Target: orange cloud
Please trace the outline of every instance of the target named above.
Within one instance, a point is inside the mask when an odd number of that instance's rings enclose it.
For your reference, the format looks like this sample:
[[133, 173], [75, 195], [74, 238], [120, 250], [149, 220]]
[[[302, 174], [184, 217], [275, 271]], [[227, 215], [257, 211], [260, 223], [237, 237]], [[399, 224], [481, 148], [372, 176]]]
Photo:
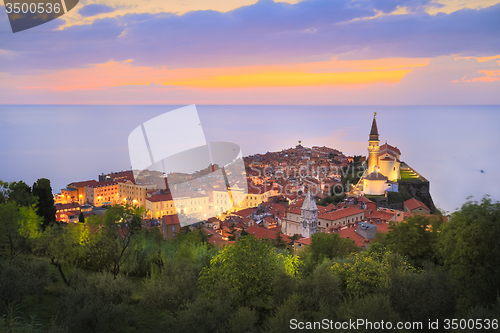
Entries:
[[281, 87], [304, 86], [333, 85], [346, 85], [384, 83], [398, 83], [404, 75], [411, 70], [394, 70], [392, 71], [349, 72], [337, 73], [324, 73], [282, 72], [276, 72], [256, 74], [225, 76], [220, 76], [196, 79], [186, 79], [162, 82], [165, 85], [182, 86], [196, 88], [237, 88], [260, 87]]
[[335, 85], [366, 85], [380, 82], [387, 83], [396, 83], [413, 68], [425, 66], [429, 60], [425, 58], [388, 58], [371, 60], [348, 60], [344, 61], [335, 59], [324, 62], [304, 63], [284, 65], [275, 65], [240, 67], [170, 69], [166, 67], [156, 68], [141, 66], [133, 66], [133, 61], [129, 60], [122, 62], [111, 61], [101, 64], [95, 64], [86, 68], [72, 69], [31, 76], [14, 76], [9, 79], [9, 84], [25, 89], [44, 89], [70, 91], [75, 90], [92, 90], [125, 85], [147, 85], [152, 83], [175, 86], [205, 88], [281, 87], [300, 86]]

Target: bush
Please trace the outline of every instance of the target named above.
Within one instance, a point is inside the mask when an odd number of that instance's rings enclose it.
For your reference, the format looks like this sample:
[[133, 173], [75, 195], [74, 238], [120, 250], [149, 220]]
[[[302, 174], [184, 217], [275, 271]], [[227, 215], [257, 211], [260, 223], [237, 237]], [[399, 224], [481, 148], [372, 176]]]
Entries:
[[18, 257], [14, 257], [10, 260], [6, 261], [0, 261], [0, 314], [5, 313], [9, 304], [21, 304], [26, 296], [33, 295], [38, 298], [42, 297], [44, 289], [52, 281], [58, 279], [55, 275], [50, 273], [49, 268], [49, 264], [43, 261], [22, 259]]
[[184, 260], [177, 262], [173, 259], [167, 259], [161, 273], [153, 275], [144, 282], [144, 292], [142, 300], [142, 304], [149, 308], [159, 308], [167, 310], [174, 314], [186, 303], [194, 301], [198, 293], [196, 286], [199, 275], [200, 269], [194, 265]]
[[98, 273], [87, 277], [80, 271], [75, 271], [71, 277], [72, 282], [71, 287], [67, 287], [65, 294], [61, 297], [60, 306], [61, 324], [71, 332], [118, 332], [135, 331], [134, 324], [129, 315], [130, 307], [129, 303], [132, 292], [132, 286], [122, 275], [113, 280], [113, 275], [106, 273]]

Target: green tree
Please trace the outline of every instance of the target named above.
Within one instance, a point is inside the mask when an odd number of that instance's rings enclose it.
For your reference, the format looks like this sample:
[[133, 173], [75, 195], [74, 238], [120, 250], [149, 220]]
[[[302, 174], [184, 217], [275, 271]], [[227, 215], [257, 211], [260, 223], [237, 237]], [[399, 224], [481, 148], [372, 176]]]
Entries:
[[450, 222], [443, 224], [439, 240], [439, 249], [443, 259], [444, 267], [450, 271], [459, 295], [458, 306], [462, 314], [477, 305], [488, 306], [494, 303], [500, 291], [500, 243], [497, 238], [500, 233], [500, 203], [491, 201], [490, 197], [484, 197], [481, 202], [467, 202], [457, 211], [451, 215]]
[[288, 244], [291, 247], [293, 247], [295, 241], [301, 238], [302, 237], [298, 234], [293, 234], [295, 235], [290, 236], [289, 239], [290, 240]]
[[128, 280], [121, 276], [114, 278], [110, 273], [98, 273], [88, 276], [80, 271], [75, 271], [70, 278], [73, 282], [70, 287], [65, 288], [59, 302], [59, 315], [62, 326], [69, 332], [123, 332], [138, 331], [134, 327], [134, 322], [131, 317], [131, 304], [132, 286]]
[[278, 256], [269, 242], [260, 241], [252, 235], [238, 238], [233, 246], [229, 246], [222, 249], [211, 261], [208, 267], [203, 268], [199, 281], [199, 285], [206, 298], [212, 298], [216, 297], [217, 285], [220, 282], [228, 286], [228, 287], [235, 296], [235, 305], [240, 306], [245, 306], [253, 308], [268, 308], [271, 303], [271, 298], [276, 281], [275, 276], [278, 269]]
[[439, 319], [452, 318], [455, 311], [456, 297], [448, 272], [439, 267], [427, 265], [423, 271], [410, 270], [403, 272], [395, 272], [391, 274], [389, 284], [383, 289], [382, 293], [389, 296], [392, 306], [402, 319], [409, 322], [414, 321], [419, 321], [424, 322], [430, 319]]
[[236, 312], [234, 304], [234, 296], [231, 289], [221, 281], [217, 281], [214, 287], [214, 296], [209, 299], [202, 297], [198, 297], [193, 302], [186, 304], [185, 308], [181, 309], [174, 318], [167, 312], [167, 323], [163, 326], [174, 332], [227, 332], [227, 326], [232, 313]]
[[336, 310], [342, 300], [342, 292], [340, 280], [334, 273], [330, 267], [331, 263], [326, 261], [317, 266], [311, 274], [303, 277], [300, 281], [300, 285], [298, 289], [300, 292], [302, 303], [301, 308], [303, 316], [312, 321], [321, 320], [324, 318], [334, 319]]
[[430, 216], [417, 215], [407, 219], [407, 221], [392, 225], [389, 232], [385, 235], [381, 235], [381, 243], [389, 250], [405, 256], [416, 266], [422, 267], [425, 262], [430, 261], [436, 263], [438, 259], [437, 247], [439, 228], [443, 222], [442, 216]]
[[352, 240], [341, 238], [338, 234], [334, 233], [326, 234], [328, 233], [314, 233], [312, 236], [310, 245], [301, 251], [300, 255], [303, 259], [305, 264], [305, 271], [311, 273], [317, 265], [322, 263], [326, 259], [331, 260], [335, 258], [343, 258], [350, 254], [359, 250]]
[[236, 239], [236, 232], [235, 225], [233, 222], [229, 228], [229, 232], [228, 230], [229, 235], [228, 240], [231, 241], [235, 241]]
[[9, 202], [5, 204], [0, 204], [0, 245], [4, 246], [6, 245], [11, 256], [15, 255], [17, 250], [27, 246], [26, 242], [30, 239], [37, 238], [39, 235], [39, 228], [41, 220], [37, 215], [34, 207], [20, 207], [13, 202]]
[[8, 188], [9, 184], [0, 180], [0, 204], [1, 204], [5, 203], [8, 197]]
[[276, 238], [271, 241], [273, 246], [279, 249], [286, 249], [288, 244], [287, 243], [283, 238], [281, 235], [283, 234], [281, 233], [283, 232], [279, 231], [276, 236]]
[[[131, 255], [136, 234], [140, 231], [142, 223], [143, 208], [137, 206], [123, 205], [113, 205], [108, 208], [105, 213], [102, 220], [102, 225], [100, 224], [96, 231], [90, 233], [88, 242], [85, 247], [87, 251], [88, 264], [95, 269], [102, 271], [110, 271], [116, 279], [122, 266]], [[97, 223], [99, 219], [91, 219]]]
[[85, 218], [83, 212], [80, 212], [79, 215], [79, 223], [85, 223]]
[[[388, 296], [376, 293], [360, 297], [351, 299], [341, 304], [338, 310], [339, 320], [342, 321], [351, 321], [363, 320], [372, 323], [384, 321], [385, 323], [390, 322], [394, 325], [401, 320], [400, 318], [394, 309]], [[363, 325], [356, 330], [356, 332], [396, 332], [395, 328], [375, 330], [371, 327], [367, 325]], [[342, 330], [345, 332], [349, 332], [352, 330]]]
[[142, 302], [144, 306], [150, 309], [160, 309], [169, 311], [172, 316], [177, 316], [178, 313], [186, 304], [195, 300], [199, 293], [198, 288], [192, 288], [196, 285], [201, 269], [200, 265], [185, 257], [175, 256], [177, 257], [166, 258], [164, 265], [164, 269], [159, 273], [154, 273], [144, 281], [144, 292]]
[[350, 256], [349, 261], [342, 263], [336, 262], [331, 266], [332, 270], [340, 279], [344, 294], [349, 299], [363, 297], [378, 290], [379, 288], [387, 286], [390, 280], [390, 276], [393, 271], [404, 272], [413, 268], [400, 256], [390, 252], [381, 253], [364, 251], [366, 252], [356, 253]]
[[[45, 287], [50, 284], [52, 277], [47, 263], [39, 260], [29, 260], [20, 256], [16, 256], [8, 260], [0, 261], [0, 313], [4, 314], [9, 306], [20, 305], [24, 305], [29, 297], [33, 300], [33, 297], [41, 298]], [[5, 332], [1, 328], [0, 324], [0, 332]], [[2, 319], [0, 315], [0, 322]]]
[[35, 252], [37, 255], [47, 257], [51, 264], [56, 267], [64, 283], [69, 287], [71, 283], [64, 272], [63, 265], [71, 267], [77, 264], [83, 260], [83, 247], [88, 241], [90, 234], [89, 228], [83, 225], [77, 225], [71, 224], [64, 227], [55, 224], [46, 228], [36, 243]]
[[38, 201], [32, 193], [31, 187], [22, 181], [18, 182], [13, 182], [9, 184], [8, 197], [8, 201], [12, 201], [21, 206], [30, 207]]
[[266, 332], [277, 333], [286, 333], [290, 332], [290, 319], [296, 319], [299, 321], [303, 321], [307, 319], [303, 317], [302, 308], [302, 301], [300, 293], [294, 293], [284, 301], [284, 303], [276, 308], [275, 315], [269, 317], [265, 324]]
[[53, 197], [51, 185], [49, 180], [45, 178], [39, 178], [33, 185], [32, 191], [34, 196], [38, 197], [37, 208], [37, 214], [43, 219], [42, 224], [43, 229], [48, 226], [48, 225], [56, 220], [55, 216], [56, 210]]

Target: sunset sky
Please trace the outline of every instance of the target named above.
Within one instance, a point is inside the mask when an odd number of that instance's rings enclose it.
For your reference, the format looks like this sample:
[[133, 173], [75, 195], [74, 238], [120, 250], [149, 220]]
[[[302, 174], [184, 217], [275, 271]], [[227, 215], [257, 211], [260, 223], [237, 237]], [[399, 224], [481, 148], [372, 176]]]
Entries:
[[0, 104], [301, 104], [374, 105], [500, 104], [500, 0], [463, 1], [459, 0], [389, 0], [287, 0], [241, 0], [143, 1], [121, 0], [93, 1], [82, 1], [69, 13], [49, 23], [21, 32], [12, 34], [4, 7], [0, 12]]

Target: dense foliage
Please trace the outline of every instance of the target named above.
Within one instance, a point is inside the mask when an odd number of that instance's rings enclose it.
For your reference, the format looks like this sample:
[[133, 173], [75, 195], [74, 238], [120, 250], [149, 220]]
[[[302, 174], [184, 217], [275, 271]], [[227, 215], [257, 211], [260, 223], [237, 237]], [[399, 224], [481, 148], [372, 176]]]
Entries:
[[31, 194], [27, 185], [1, 183], [0, 224], [0, 332], [290, 332], [290, 319], [301, 321], [341, 321], [361, 319], [375, 321], [421, 321], [426, 325], [428, 320], [452, 318], [495, 319], [500, 311], [500, 248], [498, 240], [500, 204], [487, 198], [480, 202], [468, 202], [445, 223], [442, 218], [417, 216], [392, 227], [391, 231], [362, 252], [351, 240], [341, 238], [336, 234], [314, 234], [310, 245], [294, 256], [288, 244], [277, 241], [259, 240], [252, 235], [241, 236], [233, 245], [218, 249], [208, 243], [208, 237], [199, 231], [184, 230], [173, 240], [164, 240], [157, 229], [147, 230], [141, 227], [141, 210], [128, 206], [111, 206], [102, 217], [93, 216], [80, 223], [65, 226], [50, 222], [43, 230], [44, 217], [37, 215], [38, 197]]

